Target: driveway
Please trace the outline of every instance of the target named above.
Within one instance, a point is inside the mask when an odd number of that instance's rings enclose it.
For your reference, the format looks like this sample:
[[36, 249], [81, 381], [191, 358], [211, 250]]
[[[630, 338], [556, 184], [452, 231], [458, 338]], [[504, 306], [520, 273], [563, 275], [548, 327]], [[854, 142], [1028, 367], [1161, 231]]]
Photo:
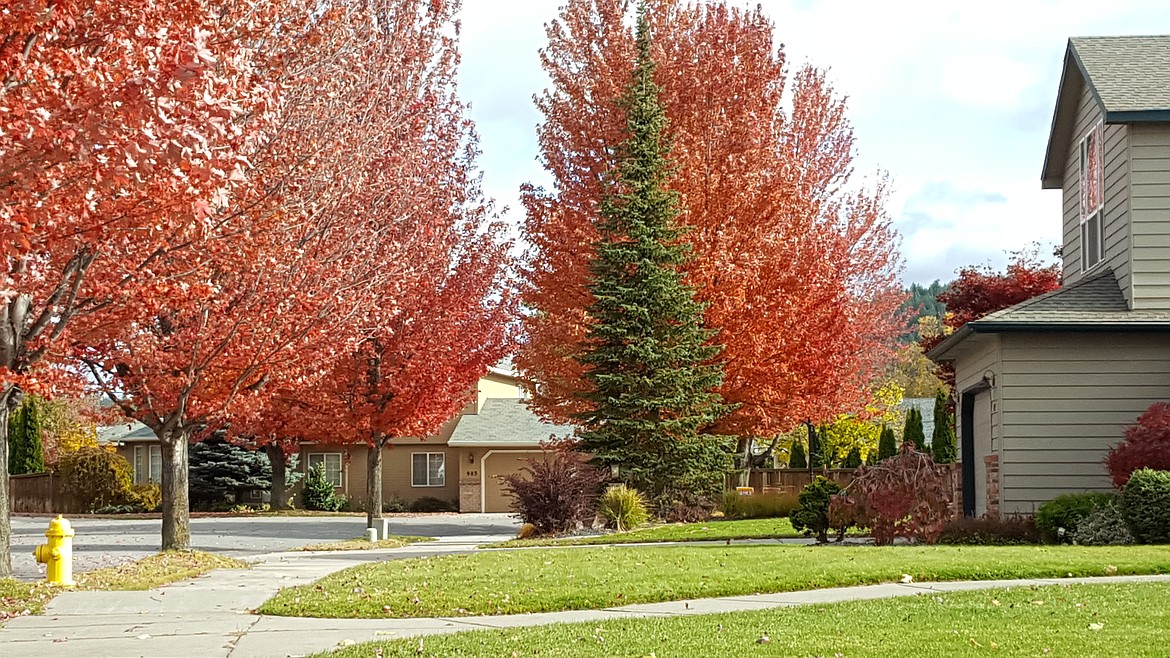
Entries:
[[[364, 534], [365, 520], [363, 516], [306, 516], [302, 517], [207, 517], [191, 519], [191, 543], [193, 548], [239, 557], [244, 557], [282, 551], [308, 544], [350, 539]], [[160, 546], [161, 520], [92, 518], [70, 519], [76, 533], [74, 540], [74, 569], [78, 573], [138, 559], [156, 553]], [[448, 514], [405, 517], [389, 516], [392, 534], [436, 537], [445, 542], [474, 543], [515, 535], [519, 521], [506, 514]], [[32, 555], [35, 545], [45, 542], [44, 533], [50, 517], [13, 516], [13, 568], [17, 579], [36, 579], [42, 577], [44, 567], [36, 563]]]

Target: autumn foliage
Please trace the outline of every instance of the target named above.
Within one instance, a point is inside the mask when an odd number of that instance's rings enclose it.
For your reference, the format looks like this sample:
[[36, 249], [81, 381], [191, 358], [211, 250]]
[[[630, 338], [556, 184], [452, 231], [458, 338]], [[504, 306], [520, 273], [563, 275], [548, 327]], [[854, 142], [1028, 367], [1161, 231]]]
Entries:
[[[737, 408], [714, 428], [716, 432], [767, 435], [789, 429], [806, 418], [821, 419], [863, 406], [875, 373], [888, 358], [891, 337], [898, 331], [897, 253], [885, 209], [885, 182], [880, 178], [867, 190], [852, 181], [853, 138], [844, 103], [820, 71], [805, 66], [788, 80], [783, 53], [773, 49], [774, 28], [761, 11], [732, 9], [722, 3], [652, 2], [653, 55], [677, 171], [670, 185], [682, 198], [684, 211], [680, 219], [695, 250], [685, 275], [706, 305], [705, 324], [721, 331], [710, 340], [723, 346], [726, 377], [720, 393]], [[521, 197], [527, 212], [524, 233], [532, 248], [523, 301], [535, 311], [525, 319], [526, 341], [516, 363], [534, 384], [533, 404], [542, 414], [562, 421], [584, 410], [582, 370], [574, 356], [591, 320], [584, 314], [591, 301], [586, 284], [604, 178], [615, 167], [615, 147], [624, 139], [622, 111], [614, 102], [630, 77], [634, 61], [634, 34], [624, 20], [630, 4], [623, 0], [570, 0], [547, 30], [549, 43], [540, 56], [553, 86], [536, 100], [545, 120], [538, 130], [543, 162], [556, 183], [551, 190], [526, 186]], [[784, 96], [790, 90], [791, 111], [784, 111]]]
[[1115, 487], [1124, 487], [1133, 472], [1142, 468], [1150, 468], [1155, 470], [1170, 471], [1170, 402], [1153, 403], [1138, 419], [1136, 423], [1126, 429], [1124, 439], [1110, 450], [1106, 457], [1106, 466]]
[[888, 545], [898, 538], [930, 543], [935, 543], [951, 517], [950, 507], [952, 495], [947, 467], [935, 465], [929, 455], [915, 451], [911, 442], [904, 442], [898, 455], [883, 460], [876, 465], [860, 467], [853, 482], [830, 502], [829, 517], [834, 527], [846, 527], [851, 523], [869, 530], [876, 545]]

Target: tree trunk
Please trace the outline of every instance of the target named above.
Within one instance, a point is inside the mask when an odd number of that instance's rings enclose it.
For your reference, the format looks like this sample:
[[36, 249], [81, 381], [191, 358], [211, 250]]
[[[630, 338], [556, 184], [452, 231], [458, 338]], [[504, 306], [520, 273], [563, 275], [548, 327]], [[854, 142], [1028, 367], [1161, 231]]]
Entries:
[[9, 494], [9, 476], [7, 467], [8, 459], [8, 422], [10, 415], [10, 400], [19, 397], [19, 391], [14, 387], [10, 386], [5, 388], [0, 396], [0, 579], [12, 577], [11, 554], [11, 502]]
[[377, 434], [370, 449], [371, 453], [367, 461], [367, 528], [380, 527], [383, 514], [382, 508], [383, 504], [383, 488], [382, 465], [383, 449], [387, 440]]
[[165, 438], [161, 437], [162, 481], [162, 550], [190, 550], [189, 486], [188, 441], [186, 432], [176, 432]]
[[752, 467], [752, 455], [754, 447], [754, 438], [750, 436], [741, 436], [739, 439], [739, 445], [737, 449], [740, 461], [737, 476], [738, 486], [745, 487], [750, 485], [750, 475]]
[[274, 443], [264, 444], [264, 451], [270, 461], [271, 469], [270, 500], [270, 508], [274, 510], [283, 510], [288, 509], [287, 496], [286, 475], [287, 459], [283, 447]]

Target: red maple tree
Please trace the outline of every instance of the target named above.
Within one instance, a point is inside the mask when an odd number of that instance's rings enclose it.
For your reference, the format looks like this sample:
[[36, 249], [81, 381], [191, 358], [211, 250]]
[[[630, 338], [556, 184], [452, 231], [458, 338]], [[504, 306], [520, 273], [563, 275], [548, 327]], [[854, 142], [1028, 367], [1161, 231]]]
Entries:
[[[672, 184], [684, 201], [683, 221], [695, 253], [686, 274], [708, 306], [705, 322], [720, 331], [713, 340], [724, 346], [725, 382], [721, 392], [737, 409], [713, 430], [747, 437], [774, 435], [808, 418], [821, 419], [863, 405], [874, 377], [889, 353], [896, 327], [898, 254], [885, 209], [885, 182], [863, 190], [851, 182], [854, 141], [843, 102], [818, 70], [805, 66], [788, 85], [783, 54], [773, 49], [774, 27], [761, 11], [734, 10], [721, 3], [695, 4], [664, 0], [651, 9], [658, 73], [677, 172]], [[532, 247], [523, 301], [535, 311], [525, 318], [526, 337], [516, 363], [533, 385], [533, 403], [542, 414], [564, 422], [583, 410], [581, 367], [575, 358], [588, 324], [587, 266], [596, 237], [597, 202], [624, 130], [619, 108], [613, 103], [633, 65], [633, 34], [623, 21], [631, 4], [621, 0], [571, 0], [547, 29], [549, 44], [540, 54], [553, 86], [536, 101], [546, 120], [538, 129], [543, 161], [556, 182], [552, 191], [527, 186], [522, 195], [527, 214], [525, 236]], [[791, 111], [784, 111], [783, 94], [791, 88]]]
[[[185, 249], [214, 223], [212, 208], [245, 180], [240, 152], [252, 129], [265, 125], [273, 89], [257, 82], [244, 36], [272, 16], [264, 7], [195, 1], [124, 0], [119, 2], [14, 0], [0, 14], [0, 126], [0, 387], [0, 462], [4, 461], [7, 414], [24, 390], [48, 394], [68, 381], [73, 372], [57, 365], [69, 356], [71, 342], [79, 333], [115, 331], [130, 322], [136, 304], [167, 293], [171, 282], [151, 278], [149, 269], [158, 257]], [[0, 474], [0, 578], [9, 573], [7, 474]], [[246, 107], [250, 117], [247, 123], [238, 122]]]

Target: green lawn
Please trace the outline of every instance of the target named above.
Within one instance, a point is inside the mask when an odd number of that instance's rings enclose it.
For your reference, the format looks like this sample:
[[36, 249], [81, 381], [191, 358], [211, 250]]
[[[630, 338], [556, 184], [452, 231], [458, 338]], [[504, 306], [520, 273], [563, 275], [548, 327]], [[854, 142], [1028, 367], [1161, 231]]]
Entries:
[[795, 538], [803, 535], [794, 530], [788, 518], [752, 519], [725, 521], [716, 520], [702, 523], [672, 524], [647, 527], [625, 532], [595, 536], [546, 539], [513, 540], [483, 546], [483, 548], [508, 548], [537, 546], [598, 545], [640, 543], [700, 541], [717, 541], [743, 539]]
[[767, 592], [778, 592], [896, 581], [908, 573], [918, 581], [1170, 573], [1170, 547], [1011, 546], [1007, 547], [923, 546], [828, 546], [748, 545], [740, 546], [669, 546], [489, 551], [466, 555], [410, 559], [360, 565], [333, 574], [313, 584], [285, 589], [260, 607], [262, 614], [343, 618], [465, 616], [603, 608], [616, 605]]
[[365, 537], [359, 537], [352, 539], [326, 543], [310, 544], [288, 550], [297, 551], [318, 552], [358, 550], [386, 549], [399, 548], [417, 542], [435, 541], [434, 537], [410, 536], [396, 536], [392, 535], [384, 539], [372, 543]]
[[[198, 576], [216, 569], [250, 569], [247, 563], [229, 557], [198, 551], [168, 551], [122, 565], [100, 569], [76, 575], [77, 589], [88, 590], [145, 590], [165, 584]], [[12, 617], [30, 614], [40, 614], [51, 599], [57, 594], [70, 588], [52, 587], [43, 582], [28, 582], [5, 579], [0, 581], [0, 622]]]
[[411, 639], [354, 645], [329, 654], [329, 658], [450, 657], [573, 658], [603, 656], [753, 656], [838, 656], [852, 658], [900, 656], [956, 657], [999, 656], [1153, 658], [1167, 656], [1167, 631], [1170, 627], [1170, 583], [1130, 585], [1084, 585], [1019, 588], [787, 608], [753, 612], [660, 619], [634, 619], [462, 633], [421, 639]]

